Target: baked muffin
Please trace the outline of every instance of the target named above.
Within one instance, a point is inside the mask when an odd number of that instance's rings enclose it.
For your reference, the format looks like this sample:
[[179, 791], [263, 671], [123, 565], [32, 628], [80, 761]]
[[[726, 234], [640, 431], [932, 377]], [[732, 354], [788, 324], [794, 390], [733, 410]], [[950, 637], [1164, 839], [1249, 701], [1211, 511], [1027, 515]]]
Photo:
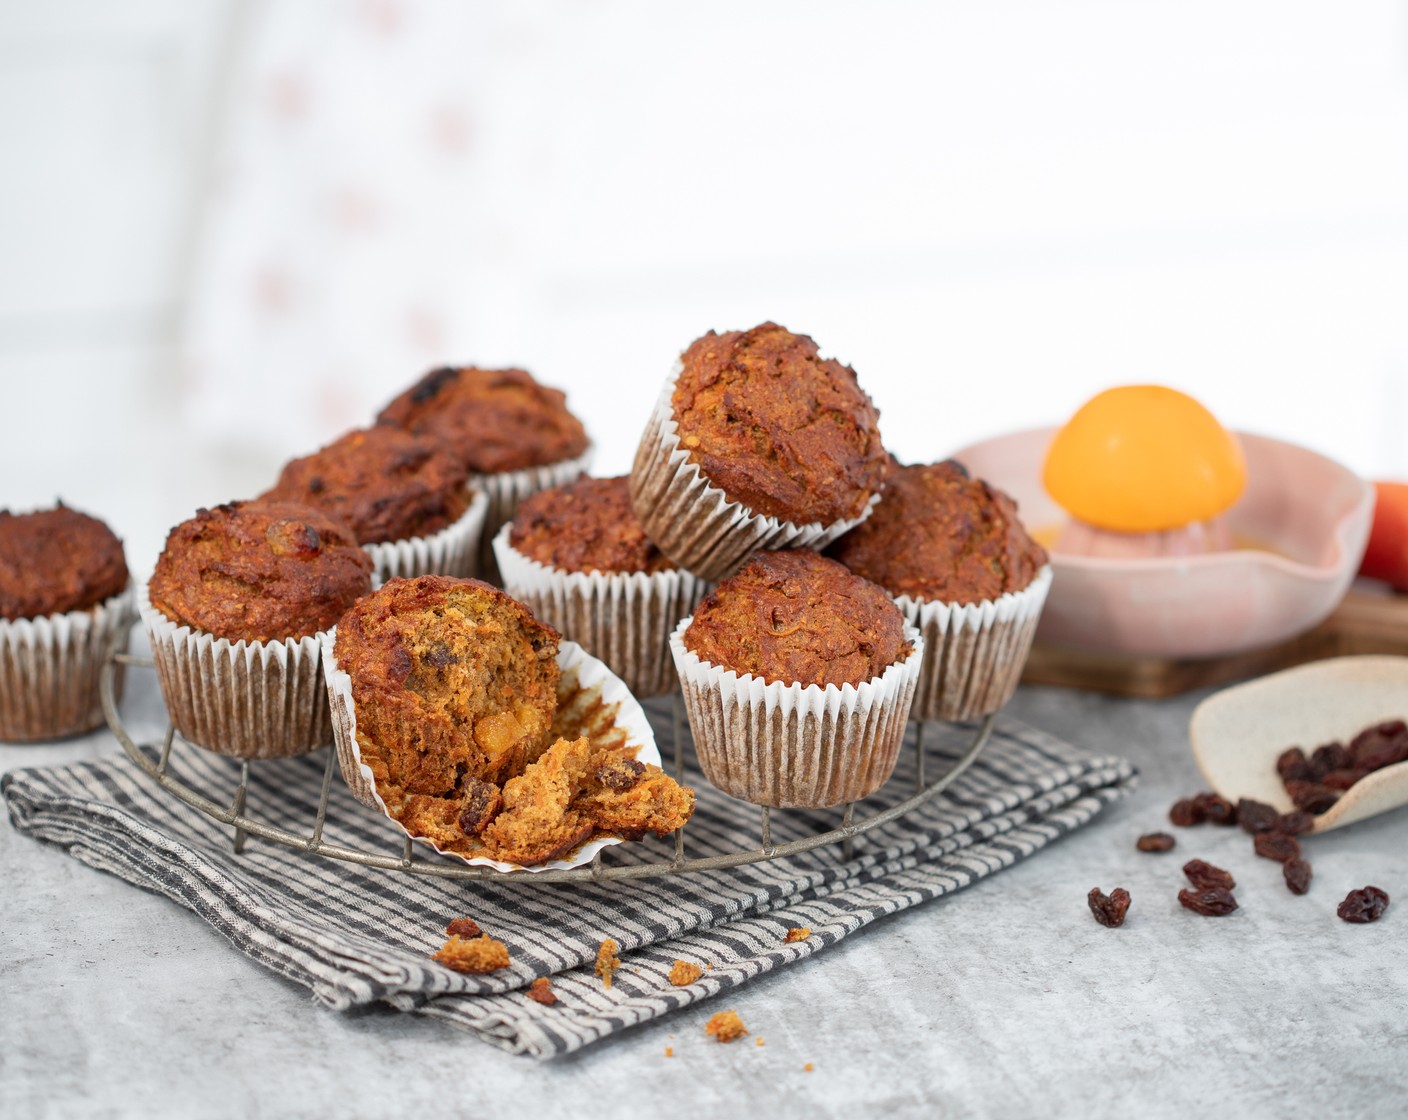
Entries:
[[261, 496], [261, 500], [288, 501], [317, 508], [347, 524], [373, 558], [377, 580], [432, 572], [467, 576], [477, 553], [486, 501], [468, 485], [469, 467], [433, 436], [415, 434], [387, 423], [348, 433], [312, 455], [292, 460], [284, 467], [275, 486]]
[[893, 772], [922, 660], [923, 640], [884, 591], [835, 562], [809, 550], [761, 551], [703, 600], [693, 617], [680, 623], [670, 641], [701, 766], [712, 783], [737, 798], [771, 806], [822, 807], [861, 799], [877, 790]]
[[534, 614], [605, 662], [639, 698], [673, 691], [677, 679], [669, 651], [669, 635], [679, 620], [689, 613], [707, 588], [703, 580], [673, 565], [645, 535], [631, 505], [626, 477], [586, 478], [534, 494], [524, 501], [511, 525], [502, 529], [494, 547], [506, 590], [532, 607]]
[[317, 749], [331, 741], [330, 715], [321, 676], [319, 634], [332, 628], [354, 601], [371, 590], [372, 559], [358, 545], [350, 527], [313, 508], [284, 502], [249, 500], [202, 510], [172, 530], [140, 603], [168, 710], [181, 737], [207, 749], [241, 758], [284, 757]]
[[884, 500], [868, 520], [831, 545], [828, 554], [895, 596], [908, 621], [925, 635], [926, 662], [912, 714], [918, 719], [970, 720], [997, 710], [1011, 698], [1028, 654], [1051, 576], [1047, 555], [1025, 530], [1010, 496], [971, 476], [961, 464], [950, 461], [931, 465], [897, 466], [891, 472]]
[[747, 331], [709, 332], [683, 351], [678, 371], [667, 383], [638, 450], [631, 478], [632, 500], [646, 532], [676, 563], [709, 579], [725, 578], [758, 548], [820, 547], [865, 518], [883, 489], [888, 465], [878, 429], [878, 413], [850, 367], [820, 356], [815, 341], [769, 322]]
[[[59, 504], [53, 509], [20, 514], [0, 509], [0, 740], [21, 741], [56, 738], [88, 731], [104, 722], [98, 685], [101, 668], [112, 653], [125, 650], [132, 617], [129, 574], [120, 541], [102, 521]], [[121, 672], [114, 678], [115, 695], [121, 696]]]
[[598, 832], [672, 831], [687, 819], [693, 798], [656, 768], [634, 761], [635, 749], [613, 734], [565, 737], [559, 717], [559, 690], [576, 684], [560, 674], [558, 635], [507, 594], [480, 581], [426, 575], [409, 580], [395, 579], [355, 605], [338, 626], [327, 673], [337, 712], [339, 761], [351, 789], [363, 801], [383, 809], [411, 835], [426, 839], [442, 852], [526, 864], [559, 858]]
[[532, 492], [570, 481], [586, 471], [590, 456], [590, 442], [580, 421], [567, 409], [565, 393], [542, 385], [523, 369], [442, 368], [432, 371], [382, 409], [377, 420], [417, 433], [437, 437], [464, 461], [476, 485], [485, 492], [489, 505], [479, 553], [479, 575], [497, 579], [490, 542], [501, 526], [512, 519], [520, 502]]

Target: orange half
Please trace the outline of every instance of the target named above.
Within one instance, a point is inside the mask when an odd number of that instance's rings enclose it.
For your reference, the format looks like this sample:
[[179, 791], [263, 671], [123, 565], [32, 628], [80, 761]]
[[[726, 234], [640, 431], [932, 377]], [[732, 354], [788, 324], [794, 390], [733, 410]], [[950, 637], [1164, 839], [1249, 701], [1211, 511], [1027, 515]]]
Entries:
[[1056, 435], [1048, 451], [1042, 478], [1049, 495], [1075, 519], [1100, 528], [1126, 533], [1167, 531], [1214, 518], [1230, 507], [1246, 488], [1246, 468], [1240, 444], [1203, 405], [1188, 395], [1161, 385], [1133, 385], [1108, 389], [1088, 401]]

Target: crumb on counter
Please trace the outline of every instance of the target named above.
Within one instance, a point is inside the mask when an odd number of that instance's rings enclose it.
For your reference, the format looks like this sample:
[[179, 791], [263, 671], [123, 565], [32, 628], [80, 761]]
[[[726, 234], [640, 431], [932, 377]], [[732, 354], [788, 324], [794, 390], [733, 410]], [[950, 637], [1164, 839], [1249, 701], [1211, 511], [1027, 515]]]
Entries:
[[545, 1006], [554, 1006], [558, 1001], [558, 997], [551, 989], [551, 979], [545, 976], [535, 979], [531, 984], [527, 992], [527, 998]]
[[792, 928], [788, 930], [784, 938], [784, 943], [794, 943], [806, 940], [811, 936], [811, 928], [806, 926]]
[[735, 1010], [726, 1010], [715, 1014], [708, 1020], [705, 1026], [706, 1033], [712, 1036], [721, 1043], [728, 1043], [749, 1033]]
[[465, 938], [478, 938], [482, 933], [481, 928], [474, 919], [466, 917], [452, 920], [445, 929], [447, 935]]
[[703, 970], [698, 965], [676, 958], [668, 977], [670, 983], [675, 986], [686, 986], [698, 980], [703, 975]]
[[668, 1058], [673, 1056], [673, 1048], [668, 1046], [664, 1049], [664, 1056]]
[[595, 964], [596, 974], [601, 978], [606, 989], [611, 989], [614, 973], [620, 967], [621, 961], [618, 955], [619, 944], [613, 939], [607, 938], [601, 942]]
[[758, 1047], [762, 1047], [766, 1044], [762, 1037], [757, 1037], [754, 1044]]
[[501, 942], [493, 939], [485, 933], [475, 938], [465, 938], [452, 934], [442, 947], [430, 958], [453, 970], [464, 973], [485, 973], [508, 967], [511, 962], [507, 947]]
[[804, 1064], [803, 1071], [808, 1072], [812, 1072], [814, 1069], [813, 1063], [809, 1062]]

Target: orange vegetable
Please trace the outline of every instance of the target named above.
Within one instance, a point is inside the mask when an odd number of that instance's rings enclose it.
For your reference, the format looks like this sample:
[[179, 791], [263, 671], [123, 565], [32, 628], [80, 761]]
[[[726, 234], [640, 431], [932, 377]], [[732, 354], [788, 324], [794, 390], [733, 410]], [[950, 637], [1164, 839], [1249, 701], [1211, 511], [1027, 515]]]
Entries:
[[1399, 591], [1408, 591], [1408, 483], [1378, 481], [1373, 484], [1376, 491], [1376, 504], [1369, 541], [1360, 569], [1360, 575], [1387, 581]]

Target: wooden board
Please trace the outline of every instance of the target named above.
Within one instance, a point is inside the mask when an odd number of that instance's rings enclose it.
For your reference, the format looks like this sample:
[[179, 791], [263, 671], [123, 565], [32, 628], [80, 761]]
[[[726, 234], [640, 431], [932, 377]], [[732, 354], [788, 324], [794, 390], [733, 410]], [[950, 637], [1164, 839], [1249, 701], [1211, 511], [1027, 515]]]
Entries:
[[1355, 654], [1391, 654], [1408, 656], [1408, 594], [1391, 595], [1352, 589], [1338, 609], [1321, 625], [1303, 635], [1274, 646], [1226, 657], [1203, 659], [1172, 659], [1127, 657], [1035, 644], [1023, 675], [1023, 682], [1083, 689], [1133, 697], [1156, 699], [1258, 676], [1309, 661]]

